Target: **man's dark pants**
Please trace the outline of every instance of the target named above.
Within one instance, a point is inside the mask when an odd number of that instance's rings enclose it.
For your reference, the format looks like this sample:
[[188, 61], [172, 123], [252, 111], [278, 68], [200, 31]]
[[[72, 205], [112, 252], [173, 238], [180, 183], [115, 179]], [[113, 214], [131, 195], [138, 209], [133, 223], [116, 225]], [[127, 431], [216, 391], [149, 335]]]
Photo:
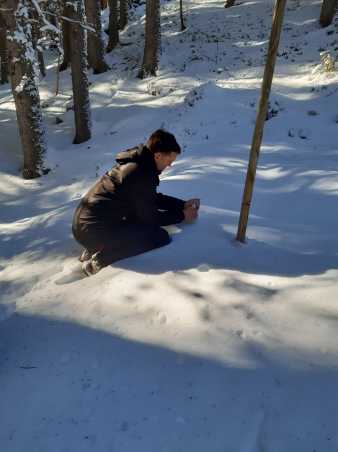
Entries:
[[123, 224], [113, 225], [73, 225], [73, 234], [75, 239], [92, 254], [96, 253], [96, 259], [102, 267], [107, 266], [118, 260], [137, 255], [166, 245], [170, 243], [171, 239], [166, 230], [158, 226], [122, 223]]

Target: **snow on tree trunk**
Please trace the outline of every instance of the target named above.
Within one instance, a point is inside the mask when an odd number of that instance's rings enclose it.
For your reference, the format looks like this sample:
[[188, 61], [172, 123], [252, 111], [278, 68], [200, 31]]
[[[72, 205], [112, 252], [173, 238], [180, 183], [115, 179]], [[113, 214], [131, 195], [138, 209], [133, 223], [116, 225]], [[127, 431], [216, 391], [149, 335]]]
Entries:
[[73, 143], [78, 144], [88, 140], [91, 136], [90, 106], [89, 95], [89, 90], [87, 70], [86, 32], [83, 26], [85, 15], [83, 0], [67, 0], [65, 7], [66, 17], [71, 20], [70, 33], [71, 72], [72, 76], [73, 94], [76, 133]]
[[109, 53], [110, 52], [115, 48], [119, 41], [118, 18], [118, 13], [117, 0], [108, 0], [109, 8], [109, 25], [108, 29], [109, 37], [107, 48], [107, 52]]
[[88, 32], [88, 56], [89, 64], [93, 69], [94, 73], [97, 74], [105, 72], [109, 69], [109, 67], [104, 60], [104, 45], [102, 37], [102, 27], [101, 20], [100, 5], [99, 0], [85, 0], [87, 22], [89, 26], [95, 29], [96, 33]]
[[0, 84], [4, 84], [8, 82], [8, 56], [6, 40], [6, 27], [4, 19], [0, 12], [0, 66], [1, 64], [0, 73]]
[[329, 26], [332, 22], [336, 12], [338, 1], [338, 0], [323, 0], [320, 17], [320, 23], [322, 27], [324, 27]]
[[226, 0], [224, 6], [226, 8], [234, 6], [235, 2], [235, 0]]
[[43, 172], [43, 156], [45, 152], [44, 127], [43, 128], [38, 87], [38, 80], [36, 55], [32, 45], [32, 40], [31, 27], [29, 22], [28, 9], [30, 5], [30, 0], [5, 0], [2, 3], [6, 25], [8, 30], [7, 41], [9, 56], [10, 74], [12, 90], [16, 107], [18, 126], [24, 155], [23, 174], [23, 178], [30, 179], [40, 176]]
[[122, 30], [125, 28], [128, 22], [128, 0], [120, 0], [119, 17], [119, 29]]
[[141, 69], [138, 75], [141, 79], [149, 75], [156, 75], [156, 71], [158, 67], [158, 60], [159, 56], [161, 35], [160, 34], [160, 0], [147, 0], [146, 5], [145, 39], [145, 43], [143, 61]]

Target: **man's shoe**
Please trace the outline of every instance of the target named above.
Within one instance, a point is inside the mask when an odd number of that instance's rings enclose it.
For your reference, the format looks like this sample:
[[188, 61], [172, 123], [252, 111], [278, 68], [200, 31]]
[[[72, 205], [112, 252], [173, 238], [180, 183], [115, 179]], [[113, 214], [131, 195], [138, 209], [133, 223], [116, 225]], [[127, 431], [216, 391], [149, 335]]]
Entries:
[[96, 257], [95, 253], [91, 258], [90, 260], [85, 261], [82, 265], [82, 269], [85, 275], [87, 276], [91, 276], [97, 273], [103, 268], [96, 258]]
[[84, 250], [80, 256], [79, 259], [80, 262], [84, 262], [90, 260], [92, 256], [90, 252], [86, 249], [84, 249]]

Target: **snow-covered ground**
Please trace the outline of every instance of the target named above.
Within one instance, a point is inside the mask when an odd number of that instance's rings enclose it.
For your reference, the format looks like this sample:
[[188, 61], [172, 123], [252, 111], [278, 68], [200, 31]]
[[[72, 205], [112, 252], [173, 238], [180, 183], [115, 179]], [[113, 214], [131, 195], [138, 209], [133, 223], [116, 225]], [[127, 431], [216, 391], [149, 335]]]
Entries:
[[[142, 54], [144, 7], [137, 8], [120, 39], [132, 45], [120, 47], [106, 58], [113, 70], [90, 78], [94, 138], [83, 145], [72, 145], [73, 117], [69, 74], [61, 74], [61, 93], [55, 98], [55, 58], [51, 57], [47, 77], [41, 85], [48, 142], [47, 163], [52, 172], [37, 180], [25, 181], [20, 178], [21, 153], [17, 133], [14, 108], [8, 85], [0, 88], [0, 222], [1, 257], [0, 264], [0, 452], [150, 452], [336, 452], [338, 448], [338, 218], [338, 72], [325, 73], [320, 65], [320, 52], [327, 49], [336, 57], [338, 48], [338, 17], [328, 29], [319, 28], [320, 0], [292, 0], [288, 2], [261, 152], [248, 230], [248, 244], [240, 245], [234, 241], [262, 77], [273, 4], [270, 0], [241, 0], [235, 8], [223, 9], [223, 0], [184, 0], [188, 30], [179, 32], [178, 2], [163, 3], [161, 64], [158, 77], [142, 81], [135, 78]], [[185, 150], [171, 169], [162, 176], [161, 191], [184, 198], [201, 197], [202, 205], [198, 222], [171, 228], [174, 240], [168, 247], [114, 264], [93, 277], [81, 279], [77, 270], [80, 249], [71, 237], [70, 222], [79, 198], [96, 179], [113, 164], [115, 152], [138, 143], [161, 125], [174, 133]]]

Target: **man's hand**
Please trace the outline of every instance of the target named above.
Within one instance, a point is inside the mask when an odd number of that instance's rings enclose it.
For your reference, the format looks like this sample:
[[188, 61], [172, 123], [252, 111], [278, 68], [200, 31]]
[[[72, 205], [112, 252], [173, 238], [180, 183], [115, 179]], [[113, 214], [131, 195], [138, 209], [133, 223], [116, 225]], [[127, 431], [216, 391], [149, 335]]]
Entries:
[[191, 207], [196, 208], [194, 209], [198, 210], [200, 206], [200, 199], [196, 198], [188, 200], [187, 200], [184, 205], [184, 209]]
[[185, 221], [190, 222], [194, 221], [197, 218], [198, 214], [198, 209], [192, 206], [188, 206], [183, 209], [184, 216]]

